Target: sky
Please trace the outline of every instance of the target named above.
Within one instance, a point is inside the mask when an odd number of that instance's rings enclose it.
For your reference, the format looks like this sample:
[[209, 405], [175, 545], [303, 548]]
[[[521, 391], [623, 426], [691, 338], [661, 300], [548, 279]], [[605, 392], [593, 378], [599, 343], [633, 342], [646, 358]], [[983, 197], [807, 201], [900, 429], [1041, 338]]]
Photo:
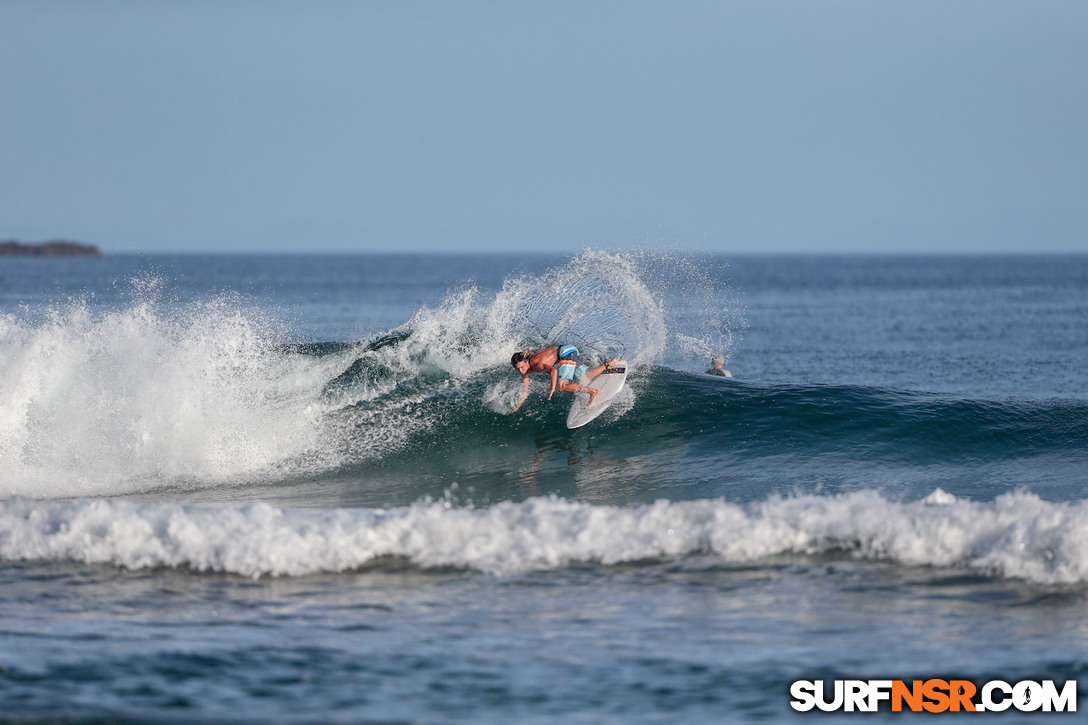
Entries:
[[586, 247], [685, 249], [726, 253], [961, 253], [1088, 252], [1088, 2], [988, 0], [563, 2], [105, 1], [0, 0], [0, 239], [73, 239], [118, 252], [572, 251]]

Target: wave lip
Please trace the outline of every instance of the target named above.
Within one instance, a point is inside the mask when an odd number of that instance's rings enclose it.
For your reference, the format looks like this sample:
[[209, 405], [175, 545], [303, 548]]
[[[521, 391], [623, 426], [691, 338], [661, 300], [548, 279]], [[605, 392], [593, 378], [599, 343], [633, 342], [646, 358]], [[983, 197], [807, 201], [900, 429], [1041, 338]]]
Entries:
[[252, 576], [293, 576], [358, 569], [388, 557], [402, 558], [423, 569], [455, 567], [502, 575], [591, 563], [604, 565], [708, 555], [730, 564], [749, 563], [781, 554], [814, 554], [845, 551], [859, 558], [891, 561], [910, 566], [959, 567], [989, 575], [1046, 584], [1088, 583], [1088, 502], [1049, 503], [1028, 492], [1005, 494], [988, 503], [961, 500], [939, 491], [919, 502], [897, 503], [869, 490], [836, 496], [777, 497], [744, 506], [720, 500], [657, 503], [635, 507], [599, 506], [554, 498], [540, 498], [477, 509], [430, 501], [393, 509], [280, 509], [261, 503], [242, 506], [203, 506], [111, 500], [52, 502], [12, 499], [0, 502], [0, 559], [11, 561], [68, 561], [108, 564], [131, 569], [170, 567]]

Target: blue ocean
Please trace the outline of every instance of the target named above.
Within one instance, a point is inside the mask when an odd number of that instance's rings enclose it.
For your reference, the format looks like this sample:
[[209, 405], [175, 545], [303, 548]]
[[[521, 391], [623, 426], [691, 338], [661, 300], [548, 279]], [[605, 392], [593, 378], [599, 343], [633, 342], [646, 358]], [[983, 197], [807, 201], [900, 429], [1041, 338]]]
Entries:
[[[0, 721], [19, 723], [540, 723], [873, 722], [929, 719], [905, 713], [797, 713], [790, 705], [794, 680], [1076, 680], [1088, 696], [1088, 256], [745, 256], [589, 250], [566, 256], [443, 255], [107, 256], [100, 259], [0, 259]], [[528, 401], [511, 415], [522, 385], [509, 356], [563, 342], [576, 344], [586, 360], [627, 359], [628, 385], [599, 418], [576, 431], [565, 427], [571, 394], [548, 396], [548, 377], [532, 375]], [[1082, 713], [946, 714], [947, 721], [1068, 722], [1083, 717]], [[714, 354], [723, 354], [730, 377], [707, 375]]]

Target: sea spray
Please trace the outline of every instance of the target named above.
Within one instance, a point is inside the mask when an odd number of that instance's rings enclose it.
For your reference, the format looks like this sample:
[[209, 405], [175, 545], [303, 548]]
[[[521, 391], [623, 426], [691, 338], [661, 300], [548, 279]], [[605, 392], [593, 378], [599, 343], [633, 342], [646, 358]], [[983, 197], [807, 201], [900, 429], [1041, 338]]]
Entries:
[[627, 255], [636, 266], [643, 283], [660, 299], [666, 333], [666, 349], [661, 363], [675, 369], [699, 371], [705, 370], [712, 355], [719, 354], [728, 362], [748, 329], [745, 306], [741, 294], [731, 283], [727, 260], [719, 256], [658, 251], [644, 251]]
[[[577, 344], [588, 362], [599, 362], [623, 353], [635, 369], [662, 361], [667, 337], [661, 300], [643, 283], [634, 256], [588, 250], [566, 264], [539, 275], [512, 276], [492, 298], [473, 287], [451, 291], [438, 306], [420, 308], [401, 329], [395, 343], [364, 350], [346, 375], [341, 376], [327, 392], [342, 405], [373, 401], [405, 386], [413, 387], [428, 379], [470, 380], [488, 369], [508, 369], [510, 353], [528, 347], [539, 348], [566, 342]], [[480, 407], [496, 413], [508, 413], [516, 396], [509, 380], [499, 380], [479, 395]]]
[[334, 361], [279, 353], [277, 334], [268, 322], [226, 297], [165, 311], [152, 300], [138, 300], [125, 309], [93, 315], [82, 302], [52, 313], [42, 325], [30, 326], [9, 316], [0, 320], [0, 401], [0, 457], [4, 462], [0, 495], [71, 496], [140, 490], [164, 481], [221, 481], [275, 470], [279, 465], [322, 447], [324, 411], [316, 393], [338, 364]]

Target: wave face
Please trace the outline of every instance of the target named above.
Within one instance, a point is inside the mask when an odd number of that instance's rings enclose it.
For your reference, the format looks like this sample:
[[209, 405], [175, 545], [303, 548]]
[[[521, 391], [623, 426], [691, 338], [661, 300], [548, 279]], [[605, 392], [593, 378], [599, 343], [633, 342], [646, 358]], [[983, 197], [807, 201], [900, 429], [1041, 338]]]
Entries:
[[636, 507], [597, 506], [551, 498], [501, 503], [484, 509], [452, 507], [448, 502], [425, 502], [397, 509], [283, 510], [260, 503], [237, 508], [106, 500], [44, 504], [17, 499], [0, 502], [0, 559], [109, 563], [127, 568], [177, 567], [245, 575], [301, 575], [385, 565], [391, 557], [424, 568], [457, 567], [500, 575], [583, 564], [611, 565], [698, 557], [714, 564], [738, 565], [785, 554], [842, 554], [909, 565], [950, 567], [1049, 584], [1088, 582], [1088, 502], [1054, 505], [1029, 494], [1005, 494], [988, 504], [960, 500], [938, 489], [921, 502], [896, 503], [870, 491], [830, 497], [804, 496], [739, 505], [721, 501], [660, 502]]
[[505, 370], [493, 370], [437, 392], [424, 402], [406, 393], [344, 409], [346, 425], [390, 416], [388, 411], [417, 416], [415, 427], [399, 426], [404, 438], [380, 457], [349, 456], [337, 474], [347, 481], [339, 500], [354, 505], [404, 504], [423, 496], [440, 497], [451, 486], [459, 487], [457, 499], [482, 503], [551, 493], [606, 504], [728, 496], [733, 501], [757, 501], [773, 494], [840, 493], [871, 489], [898, 499], [921, 498], [938, 486], [969, 499], [988, 500], [1013, 489], [1028, 488], [1052, 500], [1081, 499], [1088, 458], [1088, 403], [1069, 400], [975, 400], [942, 395], [854, 386], [786, 385], [736, 382], [659, 367], [636, 371], [624, 396], [589, 429], [565, 430], [566, 403], [545, 403], [546, 386], [541, 380], [525, 409], [510, 417], [491, 411], [494, 390], [516, 384]]

